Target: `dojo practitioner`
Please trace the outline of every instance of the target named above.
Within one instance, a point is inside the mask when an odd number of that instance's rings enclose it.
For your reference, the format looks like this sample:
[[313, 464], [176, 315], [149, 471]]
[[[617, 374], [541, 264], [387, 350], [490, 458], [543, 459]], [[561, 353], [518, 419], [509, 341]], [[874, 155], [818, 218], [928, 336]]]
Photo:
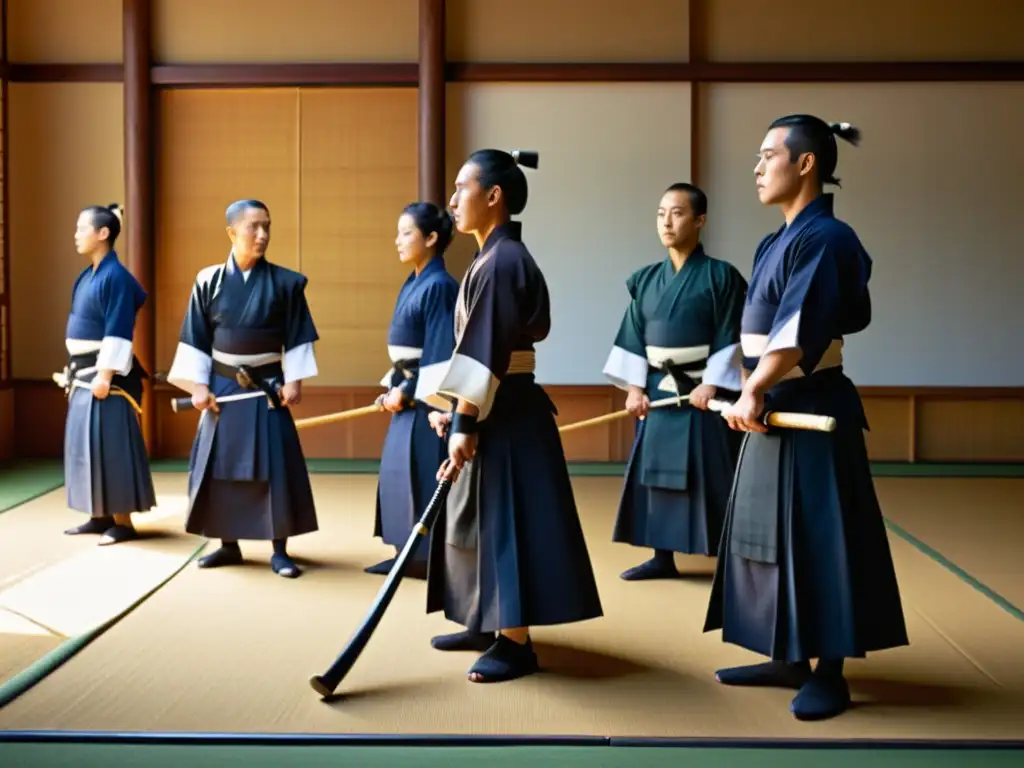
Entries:
[[[786, 687], [799, 690], [790, 707], [797, 719], [821, 719], [839, 715], [851, 700], [843, 669], [844, 659], [908, 644], [899, 591], [882, 516], [875, 492], [863, 434], [868, 425], [856, 387], [842, 370], [844, 337], [864, 330], [871, 321], [869, 283], [872, 261], [852, 228], [834, 216], [832, 194], [823, 194], [823, 184], [837, 184], [837, 136], [856, 145], [860, 132], [847, 124], [828, 124], [810, 115], [792, 115], [773, 122], [761, 146], [754, 176], [760, 203], [780, 207], [785, 223], [757, 246], [742, 322], [742, 362], [745, 382], [740, 397], [726, 413], [730, 426], [745, 433], [704, 631], [722, 629], [723, 640], [771, 658], [765, 663], [719, 670], [716, 677], [724, 684]], [[834, 433], [767, 429], [758, 418], [768, 409], [829, 415], [838, 421]]]
[[520, 224], [509, 219], [525, 210], [528, 191], [526, 177], [516, 163], [536, 168], [537, 154], [486, 149], [473, 153], [459, 171], [450, 203], [458, 230], [475, 236], [479, 249], [462, 280], [456, 311], [456, 347], [434, 399], [441, 408], [449, 397], [456, 404], [452, 412], [432, 418], [439, 430], [448, 429], [448, 458], [437, 475], [455, 479], [448, 500], [444, 529], [432, 537], [428, 581], [428, 612], [442, 610], [447, 618], [466, 627], [466, 632], [434, 638], [435, 648], [455, 650], [488, 648], [468, 672], [472, 682], [506, 681], [533, 673], [539, 668], [529, 632], [529, 627], [577, 622], [602, 616], [601, 604], [572, 489], [551, 400], [534, 378], [535, 344], [546, 338], [550, 329], [549, 293], [543, 274], [522, 241]]
[[[231, 249], [227, 262], [202, 269], [196, 277], [168, 381], [192, 394], [192, 404], [202, 411], [190, 459], [188, 533], [222, 539], [221, 547], [198, 561], [199, 567], [208, 568], [242, 563], [240, 540], [273, 540], [272, 570], [281, 576], [295, 578], [301, 571], [286, 552], [287, 539], [319, 529], [306, 463], [289, 406], [301, 400], [301, 381], [318, 374], [312, 343], [319, 339], [305, 298], [306, 276], [266, 260], [271, 231], [271, 217], [265, 203], [243, 199], [230, 205], [225, 213]], [[218, 404], [217, 399], [246, 393], [254, 396]]]
[[84, 209], [78, 217], [75, 238], [77, 252], [91, 261], [74, 282], [65, 343], [69, 358], [66, 373], [69, 399], [64, 440], [64, 473], [68, 507], [91, 516], [87, 522], [65, 531], [67, 535], [100, 534], [99, 545], [109, 545], [138, 538], [130, 514], [150, 510], [157, 505], [149, 461], [138, 417], [144, 380], [148, 376], [132, 352], [136, 316], [148, 297], [143, 288], [121, 263], [113, 247], [121, 231], [121, 210], [116, 204], [105, 207], [95, 206]]
[[[400, 261], [413, 269], [399, 293], [387, 338], [388, 351], [393, 367], [380, 384], [389, 390], [378, 401], [393, 414], [383, 446], [378, 485], [374, 535], [400, 552], [437, 486], [436, 472], [447, 455], [446, 446], [428, 422], [428, 414], [435, 409], [423, 402], [424, 392], [434, 392], [454, 348], [454, 309], [460, 285], [447, 271], [443, 255], [453, 236], [453, 222], [449, 212], [431, 203], [419, 202], [406, 207], [398, 220], [396, 244]], [[428, 547], [421, 543], [406, 574], [425, 579]], [[370, 573], [388, 575], [394, 563], [394, 557], [365, 569]]]
[[[707, 411], [707, 403], [722, 388], [736, 394], [742, 385], [733, 361], [738, 345], [746, 281], [732, 264], [706, 255], [699, 238], [706, 221], [707, 199], [703, 190], [680, 182], [669, 187], [662, 197], [657, 211], [657, 229], [669, 258], [637, 270], [625, 281], [630, 299], [603, 372], [614, 385], [627, 391], [626, 408], [639, 419], [612, 540], [655, 550], [653, 558], [620, 574], [625, 581], [677, 577], [672, 552], [713, 556], [717, 551], [734, 469], [737, 441], [721, 415]], [[648, 409], [651, 401], [677, 395], [689, 395], [688, 404]]]

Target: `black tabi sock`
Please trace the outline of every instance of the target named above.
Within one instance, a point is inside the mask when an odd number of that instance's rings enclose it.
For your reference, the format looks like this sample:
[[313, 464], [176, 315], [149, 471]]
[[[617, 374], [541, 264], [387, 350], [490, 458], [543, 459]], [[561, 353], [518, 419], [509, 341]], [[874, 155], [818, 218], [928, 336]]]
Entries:
[[120, 525], [113, 525], [105, 532], [100, 540], [99, 545], [104, 546], [138, 539], [139, 535], [135, 528], [131, 525], [124, 526]]
[[813, 674], [800, 689], [790, 706], [791, 711], [797, 719], [808, 721], [822, 720], [834, 717], [844, 712], [849, 706], [851, 701], [849, 687], [843, 675], [843, 659], [820, 659]]
[[466, 630], [460, 632], [436, 636], [431, 639], [431, 644], [435, 649], [443, 651], [485, 651], [493, 645], [496, 639], [495, 633], [474, 632]]
[[237, 565], [242, 563], [242, 555], [238, 542], [222, 541], [222, 546], [214, 552], [199, 559], [197, 565], [201, 568], [211, 568], [232, 565]]
[[771, 661], [764, 663], [721, 669], [716, 672], [716, 679], [724, 685], [800, 689], [811, 676], [811, 668], [807, 661], [791, 663], [780, 661]]
[[628, 581], [678, 577], [678, 572], [675, 566], [673, 553], [671, 550], [655, 549], [653, 558], [622, 573], [621, 578]]
[[819, 675], [838, 678], [843, 676], [844, 663], [844, 659], [819, 659], [814, 671], [814, 675]]
[[271, 559], [271, 565], [273, 572], [287, 578], [295, 578], [299, 576], [301, 572], [298, 567], [287, 554], [287, 539], [283, 538], [273, 540], [273, 545], [274, 553]]
[[532, 674], [539, 670], [539, 664], [529, 637], [524, 645], [499, 634], [495, 642], [476, 662], [469, 670], [469, 675], [479, 675], [481, 679], [473, 682], [498, 682], [512, 680]]
[[71, 535], [94, 534], [101, 534], [111, 529], [115, 525], [112, 517], [91, 517], [88, 521], [78, 526], [65, 530], [64, 534]]

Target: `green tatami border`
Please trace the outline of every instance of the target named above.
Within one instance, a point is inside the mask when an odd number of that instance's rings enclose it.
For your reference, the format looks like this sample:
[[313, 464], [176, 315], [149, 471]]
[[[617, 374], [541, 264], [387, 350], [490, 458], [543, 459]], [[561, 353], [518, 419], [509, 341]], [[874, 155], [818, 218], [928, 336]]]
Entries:
[[809, 768], [827, 765], [831, 768], [859, 768], [869, 761], [880, 768], [949, 768], [969, 765], [973, 768], [1008, 768], [1021, 765], [1020, 747], [943, 748], [940, 742], [896, 749], [867, 747], [850, 749], [848, 744], [831, 748], [779, 746], [719, 747], [693, 746], [630, 746], [614, 744], [569, 746], [396, 746], [318, 745], [314, 743], [307, 745], [172, 744], [106, 743], [0, 743], [0, 754], [5, 765], [74, 766], [78, 768], [114, 768], [144, 763], [150, 768], [169, 768], [183, 765], [225, 768], [267, 768], [290, 765], [308, 768], [348, 767], [357, 768], [475, 768], [483, 763], [493, 768], [609, 768], [652, 768], [671, 765], [686, 768]]
[[58, 460], [17, 460], [6, 462], [0, 462], [0, 514], [64, 486], [62, 463]]
[[[72, 658], [79, 652], [147, 600], [169, 582], [197, 558], [210, 542], [205, 540], [195, 548], [183, 562], [172, 572], [131, 604], [107, 620], [83, 633], [69, 638], [29, 666], [0, 685], [0, 710], [31, 688]], [[20, 763], [26, 765], [32, 763]]]

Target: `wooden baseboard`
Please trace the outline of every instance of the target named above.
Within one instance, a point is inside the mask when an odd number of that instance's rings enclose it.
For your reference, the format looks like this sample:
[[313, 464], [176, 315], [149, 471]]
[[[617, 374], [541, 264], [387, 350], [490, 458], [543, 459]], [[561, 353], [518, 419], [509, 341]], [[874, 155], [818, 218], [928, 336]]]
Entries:
[[[862, 387], [861, 391], [871, 428], [867, 435], [869, 455], [873, 461], [902, 462], [1024, 462], [1024, 388]], [[13, 429], [4, 429], [4, 394], [0, 391], [0, 432], [7, 433], [10, 453], [19, 458], [60, 458], [66, 408], [62, 391], [48, 380], [15, 380], [11, 407]], [[308, 458], [379, 459], [389, 417], [381, 414], [302, 431], [303, 446]], [[633, 436], [633, 420], [624, 419], [564, 435], [564, 450], [569, 461], [621, 462], [627, 460]], [[545, 387], [558, 409], [558, 424], [565, 424], [622, 409], [625, 395], [609, 386], [549, 385]], [[198, 418], [195, 412], [175, 414], [167, 403], [176, 390], [159, 384], [156, 389], [158, 458], [188, 457]], [[371, 403], [381, 390], [375, 386], [359, 387], [306, 387], [303, 402], [293, 410], [297, 419], [360, 407]]]
[[12, 458], [15, 454], [15, 447], [14, 438], [16, 433], [14, 421], [15, 405], [15, 395], [13, 387], [2, 387], [0, 391], [0, 462]]

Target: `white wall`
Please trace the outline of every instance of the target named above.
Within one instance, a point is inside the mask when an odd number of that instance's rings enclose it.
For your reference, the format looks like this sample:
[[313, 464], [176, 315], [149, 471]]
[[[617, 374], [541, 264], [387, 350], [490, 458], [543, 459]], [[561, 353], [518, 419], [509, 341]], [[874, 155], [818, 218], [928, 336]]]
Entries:
[[[540, 155], [540, 168], [526, 171], [531, 190], [528, 205], [522, 217], [524, 240], [544, 272], [552, 298], [552, 332], [537, 348], [537, 377], [543, 383], [572, 384], [605, 383], [601, 373], [628, 297], [623, 283], [632, 270], [665, 256], [656, 233], [656, 210], [663, 190], [673, 182], [690, 180], [690, 87], [688, 83], [618, 84], [489, 84], [451, 84], [448, 89], [448, 176], [450, 188], [459, 167], [471, 150], [487, 147], [536, 149]], [[452, 251], [464, 253], [476, 246], [463, 236]], [[461, 278], [462, 260], [454, 259], [452, 271]]]
[[1024, 84], [721, 84], [702, 90], [701, 165], [711, 204], [707, 244], [711, 253], [732, 261], [748, 277], [754, 248], [761, 237], [782, 223], [778, 210], [760, 205], [753, 187], [754, 156], [772, 119], [791, 112], [810, 112], [830, 121], [848, 121], [863, 129], [862, 145], [855, 148], [841, 141], [838, 170], [843, 189], [834, 189], [837, 215], [855, 227], [875, 263], [872, 277], [873, 323], [866, 331], [847, 340], [847, 369], [858, 384], [885, 386], [1019, 386], [1024, 384], [1024, 357], [1020, 350], [1024, 311], [1016, 303], [1024, 283], [1024, 239], [1020, 225], [1022, 210], [1020, 186], [1024, 168]]
[[[710, 254], [733, 262], [748, 278], [756, 242], [782, 222], [777, 211], [758, 204], [751, 179], [756, 152], [771, 119], [789, 112], [804, 111], [857, 124], [865, 132], [861, 148], [841, 146], [838, 173], [844, 189], [835, 190], [837, 214], [856, 228], [873, 258], [873, 326], [847, 342], [847, 369], [858, 384], [882, 386], [1019, 386], [1024, 384], [1024, 355], [1020, 351], [1024, 314], [1015, 301], [1024, 281], [1024, 242], [1019, 186], [1024, 168], [1024, 84], [725, 84], [701, 87], [701, 175], [711, 203], [705, 243]], [[532, 196], [523, 217], [524, 239], [545, 272], [553, 296], [553, 331], [538, 350], [538, 379], [551, 384], [603, 384], [601, 370], [627, 298], [623, 282], [633, 269], [665, 256], [655, 232], [655, 209], [662, 190], [672, 182], [690, 180], [689, 84], [470, 84], [449, 86], [448, 177], [450, 182], [469, 151], [486, 146], [538, 149], [541, 169], [528, 173]], [[453, 273], [458, 276], [474, 246], [464, 238], [453, 248]]]

